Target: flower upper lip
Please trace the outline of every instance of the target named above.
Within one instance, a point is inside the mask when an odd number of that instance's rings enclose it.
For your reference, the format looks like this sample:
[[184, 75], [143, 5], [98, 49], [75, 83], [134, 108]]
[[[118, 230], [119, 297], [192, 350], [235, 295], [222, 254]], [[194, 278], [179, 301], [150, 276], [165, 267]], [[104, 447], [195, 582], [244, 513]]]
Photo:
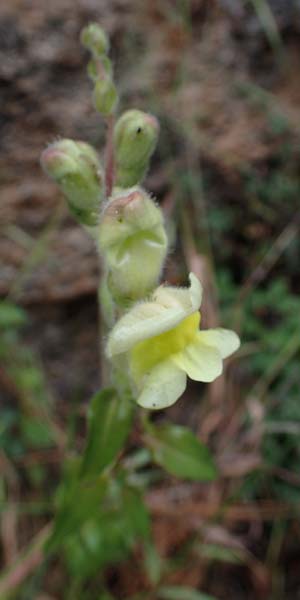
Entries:
[[153, 293], [152, 298], [149, 302], [142, 302], [136, 305], [117, 322], [110, 335], [107, 346], [107, 356], [110, 357], [128, 351], [137, 343], [146, 339], [154, 337], [171, 329], [177, 325], [184, 319], [200, 308], [202, 296], [202, 285], [192, 272], [189, 277], [191, 285], [189, 289], [183, 288], [179, 289], [166, 286], [161, 286]]

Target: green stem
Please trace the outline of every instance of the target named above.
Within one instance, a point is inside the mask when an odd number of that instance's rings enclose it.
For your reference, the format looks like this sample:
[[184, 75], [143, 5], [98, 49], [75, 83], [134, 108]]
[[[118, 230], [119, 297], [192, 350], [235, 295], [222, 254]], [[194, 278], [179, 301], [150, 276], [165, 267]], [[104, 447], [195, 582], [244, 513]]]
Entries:
[[113, 189], [115, 174], [114, 146], [113, 141], [113, 134], [114, 130], [115, 118], [114, 114], [107, 116], [107, 125], [106, 158], [105, 176], [106, 190], [106, 195], [108, 199], [110, 197]]

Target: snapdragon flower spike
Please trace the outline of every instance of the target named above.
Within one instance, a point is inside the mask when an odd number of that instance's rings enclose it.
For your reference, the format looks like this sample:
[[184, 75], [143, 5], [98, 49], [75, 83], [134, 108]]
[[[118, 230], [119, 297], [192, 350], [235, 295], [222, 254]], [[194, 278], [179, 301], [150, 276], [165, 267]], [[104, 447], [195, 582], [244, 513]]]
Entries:
[[205, 382], [212, 382], [222, 373], [223, 359], [229, 356], [239, 348], [240, 341], [237, 335], [232, 331], [220, 328], [200, 331], [200, 308], [202, 296], [202, 286], [194, 274], [190, 274], [190, 289], [184, 289], [166, 286], [158, 287], [150, 300], [136, 305], [119, 320], [110, 333], [107, 346], [107, 356], [113, 359], [126, 355], [130, 376], [137, 394], [137, 401], [140, 406], [149, 409], [161, 409], [171, 406], [182, 394], [186, 388], [187, 376], [196, 381]]
[[100, 206], [103, 199], [104, 189], [104, 178], [102, 168], [96, 152], [93, 147], [86, 143], [81, 141], [76, 141], [69, 139], [63, 139], [52, 144], [42, 152], [41, 159], [41, 164], [44, 170], [58, 185], [66, 197], [68, 202], [69, 209], [78, 221], [83, 224], [89, 226], [95, 226], [98, 222], [100, 210]]
[[157, 142], [159, 131], [159, 124], [157, 120], [153, 115], [145, 113], [139, 110], [132, 109], [125, 112], [117, 121], [114, 132], [114, 140], [116, 167], [116, 185], [125, 188], [131, 187], [141, 182], [147, 172], [151, 156], [155, 148]]
[[108, 276], [107, 283], [114, 300], [119, 304], [123, 306], [143, 298], [153, 291], [158, 283], [166, 255], [168, 243], [162, 213], [160, 209], [143, 189], [139, 187], [129, 189], [116, 192], [105, 207], [100, 217], [98, 243], [100, 251], [105, 260]]

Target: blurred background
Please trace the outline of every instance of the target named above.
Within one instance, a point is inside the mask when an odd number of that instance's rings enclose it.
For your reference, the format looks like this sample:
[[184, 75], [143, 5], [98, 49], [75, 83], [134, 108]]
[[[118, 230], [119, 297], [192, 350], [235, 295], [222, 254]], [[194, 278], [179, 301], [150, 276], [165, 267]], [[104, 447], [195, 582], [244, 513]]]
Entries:
[[[0, 380], [1, 408], [0, 431], [0, 535], [1, 553], [0, 598], [27, 600], [153, 598], [151, 583], [160, 560], [164, 583], [202, 590], [205, 598], [240, 600], [300, 598], [300, 535], [299, 512], [300, 486], [300, 273], [299, 269], [300, 131], [300, 0], [50, 0], [11, 0], [0, 5], [0, 146], [1, 226], [0, 249]], [[84, 446], [86, 413], [90, 396], [101, 386], [97, 322], [98, 260], [91, 240], [70, 215], [61, 195], [40, 169], [39, 156], [46, 144], [60, 137], [86, 140], [100, 150], [104, 139], [104, 124], [92, 107], [90, 83], [86, 75], [87, 54], [79, 44], [79, 30], [91, 20], [99, 22], [110, 36], [122, 110], [133, 107], [154, 113], [161, 123], [160, 141], [145, 184], [166, 211], [172, 246], [164, 276], [171, 284], [184, 284], [191, 269], [203, 280], [206, 297], [202, 316], [206, 327], [219, 323], [239, 332], [243, 343], [238, 355], [230, 361], [225, 374], [209, 387], [191, 382], [184, 397], [167, 414], [174, 422], [191, 427], [212, 450], [221, 472], [218, 481], [208, 484], [182, 482], [154, 471], [149, 474], [146, 495], [157, 553], [144, 560], [138, 544], [130, 552], [120, 544], [117, 553], [106, 544], [98, 566], [76, 591], [70, 587], [71, 570], [62, 557], [44, 561], [38, 541], [53, 516], [52, 498], [60, 480], [62, 462], [67, 453]], [[198, 600], [199, 596], [163, 596], [170, 599]], [[99, 585], [106, 585], [107, 595], [99, 595]], [[137, 444], [134, 432], [128, 445]]]

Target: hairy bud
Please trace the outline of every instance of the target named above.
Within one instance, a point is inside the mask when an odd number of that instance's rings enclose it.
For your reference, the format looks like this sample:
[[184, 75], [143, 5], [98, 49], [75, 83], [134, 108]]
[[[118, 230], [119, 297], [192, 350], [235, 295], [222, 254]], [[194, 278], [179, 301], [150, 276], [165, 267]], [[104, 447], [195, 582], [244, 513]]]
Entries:
[[104, 72], [108, 77], [112, 77], [113, 71], [111, 60], [106, 56], [103, 55], [101, 58], [101, 66], [99, 69], [99, 59], [92, 58], [88, 63], [87, 68], [87, 72], [89, 77], [94, 83], [103, 77]]
[[66, 197], [68, 202], [69, 208], [72, 213], [80, 223], [90, 226], [94, 226], [98, 223], [101, 202], [103, 198], [103, 175], [101, 166], [95, 150], [87, 143], [68, 139], [64, 139], [54, 143], [44, 150], [41, 156], [41, 164], [44, 170], [58, 185]]
[[104, 30], [96, 23], [91, 23], [81, 30], [80, 40], [83, 46], [89, 50], [94, 56], [100, 56], [108, 53], [109, 49], [109, 40]]
[[123, 188], [130, 187], [139, 183], [145, 175], [148, 168], [150, 159], [157, 142], [159, 130], [159, 124], [156, 118], [151, 115], [138, 110], [133, 109], [125, 112], [116, 123], [114, 135], [114, 140], [116, 164], [116, 185]]
[[133, 301], [144, 297], [151, 292], [158, 282], [167, 252], [167, 238], [164, 227], [162, 212], [145, 191], [137, 187], [112, 197], [102, 214], [99, 227], [99, 248], [105, 258], [108, 271], [108, 286], [116, 302], [125, 305]]
[[95, 86], [93, 94], [94, 103], [96, 110], [104, 116], [107, 116], [113, 113], [116, 107], [118, 100], [118, 96], [116, 88], [111, 78], [109, 77], [104, 77], [103, 79], [99, 79], [95, 82]]

